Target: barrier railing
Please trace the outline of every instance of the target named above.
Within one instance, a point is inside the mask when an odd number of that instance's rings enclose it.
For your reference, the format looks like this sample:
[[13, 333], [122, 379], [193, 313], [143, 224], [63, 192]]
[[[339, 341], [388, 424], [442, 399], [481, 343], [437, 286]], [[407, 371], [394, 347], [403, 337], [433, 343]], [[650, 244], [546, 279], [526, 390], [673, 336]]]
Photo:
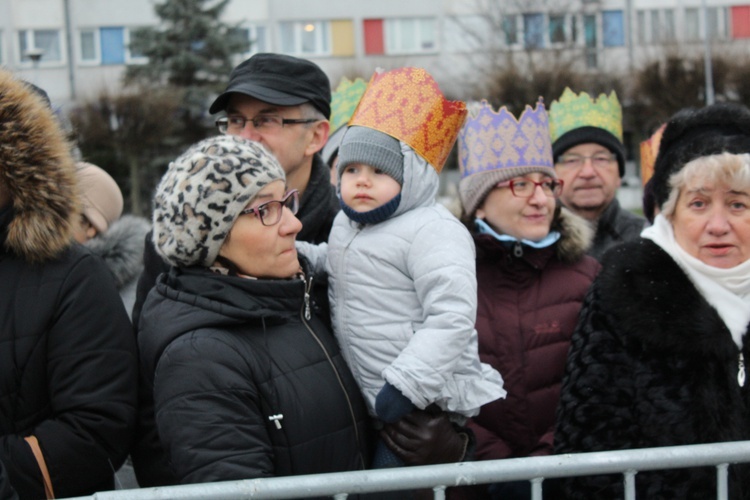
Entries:
[[727, 469], [730, 464], [750, 462], [750, 441], [733, 442], [549, 456], [541, 457], [486, 461], [312, 475], [231, 481], [166, 487], [107, 491], [75, 499], [116, 500], [190, 500], [287, 499], [330, 496], [336, 500], [344, 500], [350, 494], [432, 488], [436, 500], [444, 500], [446, 487], [523, 480], [531, 481], [533, 500], [542, 500], [543, 479], [588, 475], [622, 473], [626, 500], [635, 500], [635, 476], [638, 471], [673, 469], [702, 466], [717, 466], [717, 499], [724, 500], [728, 499], [728, 478]]

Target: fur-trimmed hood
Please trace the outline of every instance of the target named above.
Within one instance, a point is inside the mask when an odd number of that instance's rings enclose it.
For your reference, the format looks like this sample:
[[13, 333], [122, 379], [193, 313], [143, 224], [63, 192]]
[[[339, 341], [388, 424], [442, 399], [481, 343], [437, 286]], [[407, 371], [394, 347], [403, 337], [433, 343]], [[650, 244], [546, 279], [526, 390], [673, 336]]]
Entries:
[[6, 230], [4, 245], [6, 249], [31, 262], [42, 262], [53, 258], [71, 244], [72, 224], [80, 211], [76, 191], [75, 165], [69, 145], [52, 111], [38, 94], [8, 71], [0, 70], [0, 183], [10, 194], [13, 216], [7, 227], [0, 230]]
[[551, 230], [560, 232], [561, 237], [556, 246], [557, 257], [564, 262], [575, 262], [581, 258], [588, 250], [592, 244], [594, 236], [594, 231], [587, 221], [564, 207], [559, 206], [559, 211], [552, 223]]
[[150, 223], [144, 218], [131, 215], [125, 215], [111, 225], [107, 231], [86, 242], [84, 246], [103, 259], [107, 266], [114, 276], [117, 288], [121, 289], [126, 285], [130, 283], [139, 275], [143, 268], [144, 239], [150, 228]]

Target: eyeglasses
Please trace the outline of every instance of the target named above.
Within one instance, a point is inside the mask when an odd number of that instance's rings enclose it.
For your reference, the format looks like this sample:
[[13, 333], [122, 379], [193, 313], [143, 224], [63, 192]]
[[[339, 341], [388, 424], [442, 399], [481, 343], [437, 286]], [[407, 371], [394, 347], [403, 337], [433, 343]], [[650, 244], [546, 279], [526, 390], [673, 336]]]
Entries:
[[298, 190], [293, 189], [288, 191], [282, 200], [275, 200], [269, 201], [252, 208], [246, 208], [240, 212], [241, 215], [252, 214], [256, 215], [264, 226], [271, 226], [276, 224], [280, 221], [284, 207], [288, 208], [295, 216], [299, 207], [299, 197]]
[[220, 133], [225, 134], [239, 134], [245, 127], [248, 122], [251, 122], [256, 130], [262, 132], [268, 132], [277, 130], [287, 125], [312, 123], [320, 120], [316, 118], [293, 119], [283, 118], [279, 115], [267, 114], [261, 114], [249, 119], [242, 116], [231, 116], [218, 118], [215, 123]]
[[537, 182], [527, 179], [522, 179], [518, 180], [512, 180], [499, 183], [494, 187], [498, 188], [509, 187], [513, 195], [517, 197], [527, 198], [533, 196], [537, 186], [541, 187], [544, 194], [548, 197], [553, 197], [557, 198], [560, 194], [564, 184], [562, 180], [549, 179]]
[[616, 158], [614, 154], [605, 152], [600, 152], [591, 156], [587, 156], [576, 154], [565, 154], [560, 157], [557, 163], [557, 165], [568, 168], [580, 168], [585, 164], [586, 160], [591, 160], [592, 166], [596, 168], [604, 169], [612, 165]]

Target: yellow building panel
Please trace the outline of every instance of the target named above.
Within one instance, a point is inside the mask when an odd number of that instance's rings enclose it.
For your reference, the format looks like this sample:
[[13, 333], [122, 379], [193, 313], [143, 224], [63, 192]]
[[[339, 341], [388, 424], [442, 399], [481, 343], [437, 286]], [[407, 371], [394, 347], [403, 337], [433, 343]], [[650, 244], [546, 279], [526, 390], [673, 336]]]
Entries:
[[354, 28], [352, 20], [333, 20], [331, 23], [332, 45], [332, 56], [352, 56], [355, 54], [354, 33]]

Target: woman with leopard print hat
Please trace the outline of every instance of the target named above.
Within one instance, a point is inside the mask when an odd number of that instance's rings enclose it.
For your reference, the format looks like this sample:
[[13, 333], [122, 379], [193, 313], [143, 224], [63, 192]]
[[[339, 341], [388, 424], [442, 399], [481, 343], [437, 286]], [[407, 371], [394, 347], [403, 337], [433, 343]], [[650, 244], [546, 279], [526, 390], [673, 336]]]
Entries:
[[365, 469], [367, 462], [367, 417], [363, 400], [328, 327], [315, 315], [310, 299], [313, 282], [306, 261], [297, 255], [294, 240], [302, 225], [295, 216], [298, 206], [298, 192], [286, 188], [285, 174], [276, 159], [259, 144], [232, 136], [219, 136], [199, 142], [171, 163], [156, 191], [152, 235], [159, 254], [172, 265], [169, 273], [162, 274], [146, 300], [140, 320], [138, 338], [143, 370], [152, 391], [158, 437], [179, 483], [193, 483]]

